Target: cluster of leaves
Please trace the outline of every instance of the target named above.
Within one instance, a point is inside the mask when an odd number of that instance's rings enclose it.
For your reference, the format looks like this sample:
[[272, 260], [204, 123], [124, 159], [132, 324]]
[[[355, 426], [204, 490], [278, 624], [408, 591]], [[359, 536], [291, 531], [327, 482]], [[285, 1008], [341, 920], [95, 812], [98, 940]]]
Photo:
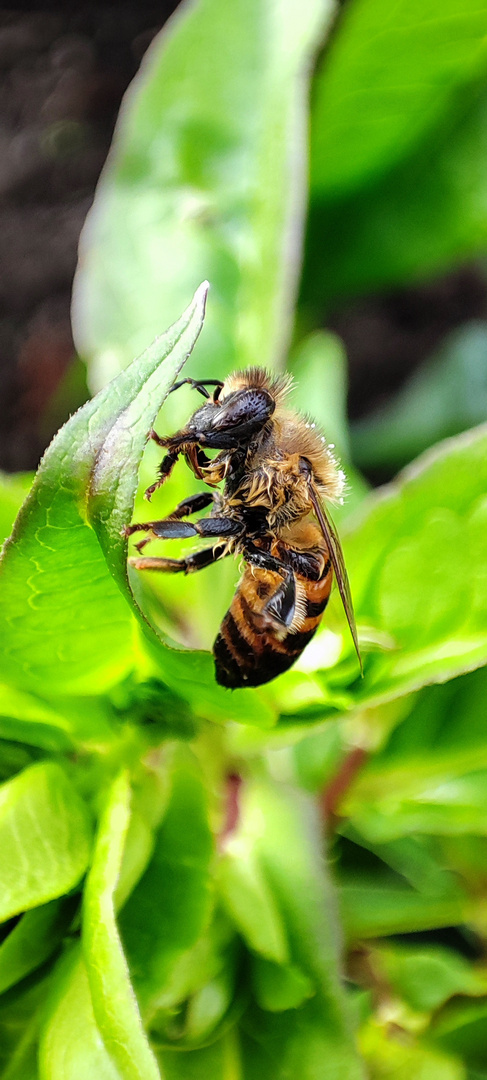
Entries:
[[[486, 1080], [487, 992], [485, 897], [487, 740], [485, 730], [487, 639], [487, 429], [480, 427], [435, 446], [386, 489], [366, 495], [363, 480], [350, 468], [352, 490], [342, 531], [365, 662], [362, 682], [339, 604], [294, 669], [261, 690], [224, 691], [214, 683], [211, 655], [195, 647], [209, 642], [236, 580], [222, 565], [188, 582], [128, 579], [122, 530], [155, 464], [152, 448], [142, 460], [148, 430], [201, 332], [207, 288], [201, 285], [183, 315], [175, 321], [203, 276], [213, 283], [207, 321], [191, 362], [192, 375], [219, 376], [251, 361], [279, 367], [289, 345], [305, 207], [308, 76], [334, 12], [321, 1], [201, 0], [182, 9], [154, 44], [123, 110], [112, 154], [86, 227], [75, 295], [77, 337], [98, 394], [65, 425], [49, 448], [17, 518], [2, 558], [0, 690], [0, 1077], [4, 1080], [201, 1080], [336, 1080], [387, 1079]], [[472, 0], [387, 4], [383, 0], [348, 0], [315, 74], [311, 128], [311, 203], [295, 338], [288, 361], [298, 380], [296, 402], [309, 408], [348, 458], [344, 359], [338, 340], [315, 328], [329, 300], [372, 286], [409, 280], [481, 249], [487, 224], [482, 157], [486, 11]], [[25, 478], [5, 478], [0, 487], [0, 518], [6, 536], [27, 489]], [[182, 468], [158, 499], [161, 513], [188, 491]], [[190, 399], [182, 392], [163, 413], [164, 428], [175, 428]], [[172, 328], [127, 368], [130, 357], [168, 323]], [[334, 862], [326, 859], [323, 823], [327, 822]], [[344, 940], [350, 981], [343, 985]], [[191, 647], [172, 648], [167, 634]]]

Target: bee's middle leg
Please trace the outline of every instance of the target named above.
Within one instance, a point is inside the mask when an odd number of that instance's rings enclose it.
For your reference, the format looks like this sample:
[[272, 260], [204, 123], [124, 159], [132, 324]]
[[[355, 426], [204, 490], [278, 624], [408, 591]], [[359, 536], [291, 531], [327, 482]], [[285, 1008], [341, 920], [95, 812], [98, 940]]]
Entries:
[[[214, 495], [209, 493], [201, 493], [201, 495], [183, 501], [172, 515], [165, 519], [151, 522], [134, 524], [125, 528], [124, 535], [129, 536], [138, 531], [144, 531], [147, 535], [136, 545], [139, 551], [153, 539], [184, 539], [194, 536], [218, 538], [237, 538], [242, 534], [243, 528], [239, 522], [231, 518], [219, 517], [213, 517], [203, 518], [193, 523], [182, 521], [181, 517], [189, 514], [213, 501]], [[188, 504], [193, 507], [188, 509]]]
[[[125, 527], [122, 532], [123, 537], [128, 537], [137, 532], [144, 532], [148, 534], [136, 546], [140, 552], [150, 541], [157, 538], [183, 538], [189, 535], [193, 535], [193, 527], [189, 526], [191, 531], [189, 533], [183, 523], [178, 532], [177, 524], [173, 526], [169, 523], [178, 523], [181, 519], [206, 508], [215, 500], [215, 492], [201, 492], [188, 497], [180, 502], [167, 518], [159, 521], [136, 523]], [[162, 535], [157, 529], [162, 527], [167, 524], [171, 532]]]

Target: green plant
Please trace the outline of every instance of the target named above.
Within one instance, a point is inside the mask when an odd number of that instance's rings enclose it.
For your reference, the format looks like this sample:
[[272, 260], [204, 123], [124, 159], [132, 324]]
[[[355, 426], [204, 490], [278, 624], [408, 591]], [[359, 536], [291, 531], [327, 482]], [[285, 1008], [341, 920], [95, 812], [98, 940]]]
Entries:
[[[482, 170], [471, 170], [469, 155], [481, 149], [486, 13], [471, 2], [385, 5], [384, 0], [350, 0], [321, 59], [313, 87], [310, 215], [294, 340], [290, 343], [305, 207], [307, 79], [333, 13], [320, 2], [204, 0], [182, 8], [154, 45], [121, 116], [113, 153], [86, 227], [74, 306], [78, 342], [98, 394], [62, 427], [46, 454], [3, 551], [0, 603], [0, 908], [0, 1080], [140, 1079], [349, 1080], [393, 1077], [481, 1080], [487, 1076], [487, 971], [481, 958], [485, 941], [487, 569], [487, 428], [479, 427], [435, 446], [386, 488], [370, 494], [351, 464], [349, 504], [338, 510], [365, 662], [362, 682], [343, 614], [336, 599], [319, 635], [293, 670], [261, 690], [226, 692], [215, 684], [208, 645], [235, 583], [235, 568], [219, 566], [186, 582], [149, 581], [128, 571], [122, 531], [158, 460], [145, 438], [189, 354], [192, 374], [218, 376], [251, 361], [278, 367], [289, 348], [298, 404], [313, 411], [346, 460], [350, 452], [345, 409], [345, 360], [338, 339], [320, 329], [319, 311], [336, 295], [374, 284], [408, 280], [481, 249], [485, 235]], [[2, 480], [0, 510], [6, 533], [26, 491], [25, 479]], [[182, 466], [158, 496], [160, 511], [187, 493]], [[162, 413], [164, 429], [174, 428], [191, 405], [183, 390]], [[172, 327], [127, 368], [131, 356], [171, 321]], [[347, 985], [341, 976], [345, 946], [349, 960]], [[437, 932], [457, 928], [445, 944]], [[212, 284], [204, 327], [206, 284]]]

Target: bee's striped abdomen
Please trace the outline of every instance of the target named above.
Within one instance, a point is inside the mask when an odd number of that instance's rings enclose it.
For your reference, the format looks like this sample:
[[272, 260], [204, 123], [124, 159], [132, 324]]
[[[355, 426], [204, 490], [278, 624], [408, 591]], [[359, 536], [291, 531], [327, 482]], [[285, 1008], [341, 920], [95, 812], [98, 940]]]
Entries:
[[329, 598], [332, 582], [332, 572], [330, 560], [326, 558], [319, 580], [313, 580], [301, 572], [294, 572], [300, 601], [300, 614], [295, 629], [285, 630], [271, 628], [264, 612], [265, 606], [279, 583], [278, 575], [264, 570], [247, 568], [222, 624], [213, 649], [216, 667], [216, 678], [221, 685], [231, 688], [260, 685], [273, 679], [290, 668], [313, 636], [320, 622]]

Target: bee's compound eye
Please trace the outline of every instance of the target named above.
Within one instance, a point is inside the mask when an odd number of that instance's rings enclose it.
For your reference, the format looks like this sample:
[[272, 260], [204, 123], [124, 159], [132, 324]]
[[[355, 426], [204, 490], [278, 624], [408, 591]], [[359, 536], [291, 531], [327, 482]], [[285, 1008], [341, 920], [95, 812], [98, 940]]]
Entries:
[[217, 411], [213, 421], [213, 428], [217, 430], [230, 427], [239, 427], [245, 425], [251, 425], [256, 429], [263, 426], [275, 410], [275, 401], [266, 390], [249, 388], [230, 396]]

